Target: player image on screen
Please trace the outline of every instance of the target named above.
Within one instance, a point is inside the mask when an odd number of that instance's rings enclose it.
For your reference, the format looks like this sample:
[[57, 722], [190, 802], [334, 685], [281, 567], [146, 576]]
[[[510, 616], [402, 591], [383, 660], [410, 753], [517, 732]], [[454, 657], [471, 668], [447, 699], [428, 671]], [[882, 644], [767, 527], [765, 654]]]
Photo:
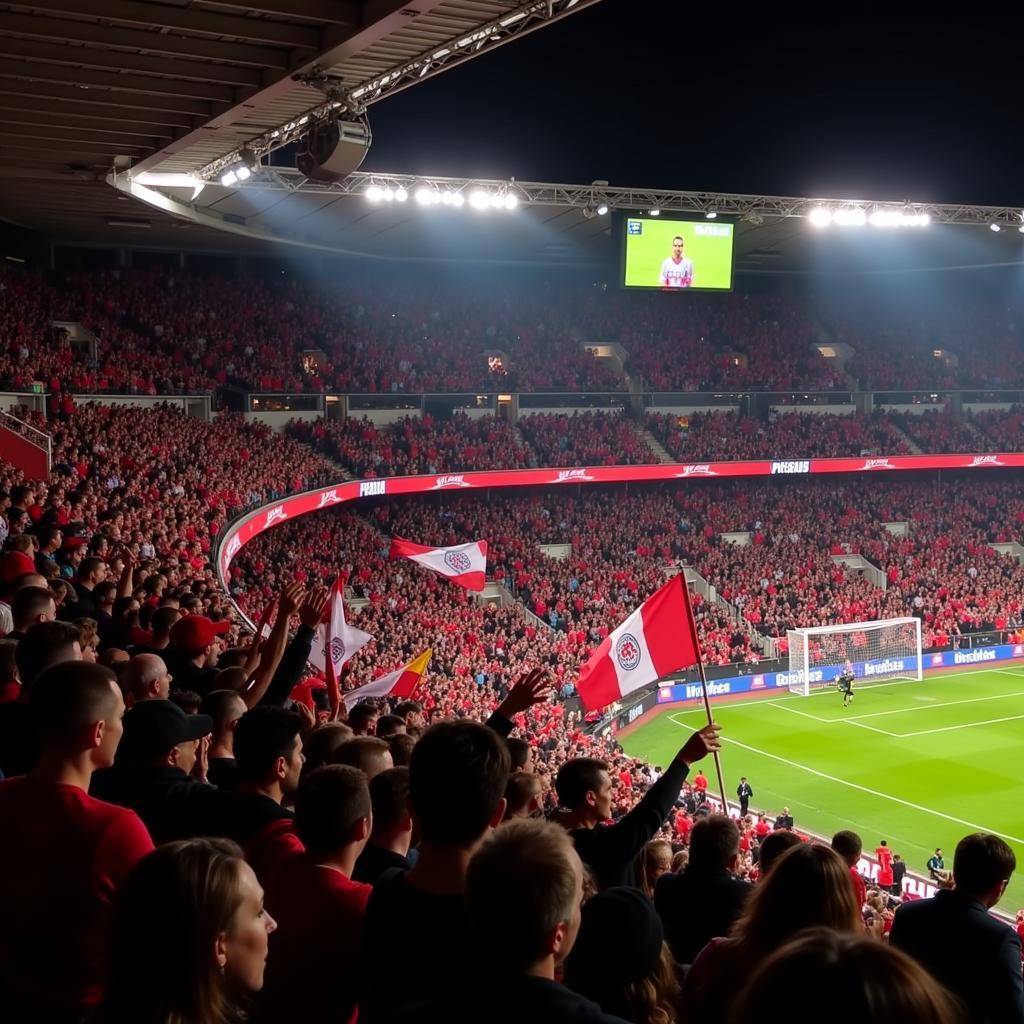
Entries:
[[694, 267], [693, 260], [684, 255], [684, 239], [679, 234], [672, 239], [672, 255], [663, 261], [660, 271], [660, 283], [662, 287], [671, 288], [686, 288], [692, 286], [694, 275]]

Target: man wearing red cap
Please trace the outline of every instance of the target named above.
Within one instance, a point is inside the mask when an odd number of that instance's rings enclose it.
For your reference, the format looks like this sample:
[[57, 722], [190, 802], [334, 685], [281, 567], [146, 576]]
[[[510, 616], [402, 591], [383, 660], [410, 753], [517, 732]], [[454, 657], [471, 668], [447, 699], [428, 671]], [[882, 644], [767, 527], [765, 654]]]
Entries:
[[216, 664], [220, 649], [218, 639], [229, 631], [231, 623], [227, 620], [215, 621], [203, 616], [189, 615], [179, 619], [171, 629], [169, 645], [165, 654], [165, 660], [178, 688], [195, 692], [203, 696], [212, 691], [217, 673]]

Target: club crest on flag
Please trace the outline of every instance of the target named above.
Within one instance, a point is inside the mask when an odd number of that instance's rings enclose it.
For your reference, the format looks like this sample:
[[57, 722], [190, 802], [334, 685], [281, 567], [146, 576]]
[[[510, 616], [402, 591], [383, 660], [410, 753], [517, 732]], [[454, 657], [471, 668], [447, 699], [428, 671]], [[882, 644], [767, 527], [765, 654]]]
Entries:
[[458, 573], [464, 573], [470, 571], [472, 567], [472, 563], [466, 552], [451, 550], [444, 553], [444, 561], [447, 566]]
[[641, 648], [636, 638], [631, 633], [625, 633], [618, 640], [615, 647], [615, 655], [619, 665], [624, 671], [633, 671], [641, 662]]
[[334, 663], [337, 663], [343, 659], [346, 649], [345, 644], [340, 637], [334, 637], [331, 641], [330, 646], [331, 658]]

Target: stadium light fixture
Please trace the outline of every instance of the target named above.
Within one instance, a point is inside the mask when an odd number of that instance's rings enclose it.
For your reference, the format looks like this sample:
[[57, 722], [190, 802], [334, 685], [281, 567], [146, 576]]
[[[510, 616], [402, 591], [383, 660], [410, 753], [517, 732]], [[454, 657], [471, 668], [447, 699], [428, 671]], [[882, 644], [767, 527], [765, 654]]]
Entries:
[[515, 210], [518, 207], [519, 201], [518, 197], [513, 193], [507, 193], [504, 198], [504, 206], [506, 210], [511, 211]]
[[415, 199], [417, 203], [424, 206], [431, 205], [434, 201], [434, 197], [435, 193], [430, 189], [426, 187], [419, 187], [415, 193]]
[[248, 167], [242, 164], [235, 171], [238, 181], [244, 181], [250, 178], [252, 173]]
[[867, 223], [867, 215], [863, 209], [856, 207], [845, 207], [835, 211], [832, 216], [832, 220], [834, 224], [845, 227], [857, 227], [862, 226]]
[[488, 193], [481, 189], [476, 189], [469, 195], [469, 204], [474, 209], [480, 211], [486, 210], [490, 205], [490, 198]]
[[824, 207], [817, 207], [811, 210], [808, 218], [812, 226], [819, 228], [827, 227], [832, 222], [833, 216], [830, 210]]
[[238, 178], [234, 170], [229, 169], [223, 173], [220, 178], [220, 184], [225, 187], [230, 187], [237, 183]]
[[376, 185], [370, 185], [365, 192], [366, 199], [372, 203], [377, 203], [383, 200], [384, 194], [383, 189]]
[[394, 199], [402, 204], [408, 200], [408, 192], [404, 187], [400, 186], [394, 192]]
[[453, 192], [451, 203], [457, 208], [462, 207], [465, 203], [465, 198], [461, 192]]
[[1023, 223], [1018, 227], [1018, 231], [1023, 234], [1024, 234], [1024, 223]]
[[718, 214], [714, 209], [706, 211], [705, 215], [706, 219], [712, 220], [717, 218]]
[[599, 204], [596, 211], [599, 216], [603, 216], [608, 214], [609, 208], [607, 204], [602, 202], [603, 203]]
[[655, 208], [650, 210], [649, 211], [649, 215], [653, 217], [659, 217], [661, 212], [659, 208]]
[[992, 232], [997, 233], [1001, 231], [1001, 227], [997, 222], [992, 222], [989, 224], [989, 228]]

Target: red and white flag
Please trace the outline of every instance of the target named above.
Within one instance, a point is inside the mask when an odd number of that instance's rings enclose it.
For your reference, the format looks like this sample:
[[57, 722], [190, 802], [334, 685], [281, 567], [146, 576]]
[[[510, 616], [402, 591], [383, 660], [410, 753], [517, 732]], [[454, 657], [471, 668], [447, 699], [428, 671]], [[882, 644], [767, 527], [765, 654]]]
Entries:
[[344, 585], [343, 577], [339, 576], [332, 587], [328, 605], [328, 620], [317, 629], [311, 644], [309, 662], [330, 678], [325, 653], [325, 648], [330, 650], [330, 666], [333, 670], [335, 679], [339, 679], [342, 668], [346, 662], [372, 639], [371, 635], [346, 623], [343, 595]]
[[669, 581], [637, 609], [605, 639], [581, 670], [577, 685], [579, 695], [587, 710], [600, 709], [643, 686], [650, 684], [670, 673], [695, 664], [700, 660], [699, 646], [694, 631], [685, 581], [682, 572]]
[[389, 696], [407, 698], [412, 696], [421, 681], [432, 656], [432, 649], [427, 649], [401, 668], [361, 686], [347, 692], [341, 698], [348, 710], [366, 698]]
[[446, 577], [456, 584], [475, 591], [483, 591], [485, 584], [487, 541], [476, 541], [456, 546], [434, 548], [399, 539], [392, 539], [389, 558], [406, 557]]

